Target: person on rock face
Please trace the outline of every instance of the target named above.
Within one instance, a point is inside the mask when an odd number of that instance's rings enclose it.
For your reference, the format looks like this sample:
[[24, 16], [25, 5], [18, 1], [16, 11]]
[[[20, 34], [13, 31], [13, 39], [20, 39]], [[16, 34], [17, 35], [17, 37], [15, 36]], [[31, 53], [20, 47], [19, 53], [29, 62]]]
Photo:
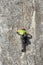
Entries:
[[32, 35], [31, 35], [27, 32], [25, 28], [23, 28], [21, 29], [16, 31], [16, 33], [20, 35], [21, 36], [22, 46], [22, 50], [20, 51], [25, 52], [26, 52], [26, 46], [31, 43], [29, 39], [33, 38], [32, 37]]

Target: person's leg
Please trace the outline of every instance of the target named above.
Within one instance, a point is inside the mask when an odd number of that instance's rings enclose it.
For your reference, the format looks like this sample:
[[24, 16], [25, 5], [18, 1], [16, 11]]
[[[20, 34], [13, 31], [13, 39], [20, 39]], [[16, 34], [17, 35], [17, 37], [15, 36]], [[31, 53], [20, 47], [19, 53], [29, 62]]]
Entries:
[[22, 44], [22, 52], [26, 52], [26, 45], [24, 44]]
[[22, 41], [22, 52], [26, 52], [26, 40], [27, 42], [26, 38], [27, 40], [26, 36], [23, 35], [21, 39]]
[[26, 45], [25, 40], [23, 40], [22, 45], [22, 52], [26, 52]]

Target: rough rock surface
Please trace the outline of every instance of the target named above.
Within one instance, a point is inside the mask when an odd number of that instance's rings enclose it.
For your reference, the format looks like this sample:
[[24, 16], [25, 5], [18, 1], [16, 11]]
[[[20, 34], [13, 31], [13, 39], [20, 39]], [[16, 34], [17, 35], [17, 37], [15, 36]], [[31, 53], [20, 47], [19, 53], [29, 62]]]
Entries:
[[[43, 65], [43, 0], [0, 0], [0, 65]], [[27, 50], [25, 54], [22, 54], [21, 52], [21, 47], [22, 49], [21, 44], [20, 35], [19, 37], [16, 33], [16, 30], [17, 28], [20, 29], [23, 27], [27, 27], [25, 28], [29, 31], [28, 32], [32, 34], [31, 45], [29, 45], [27, 46]], [[24, 55], [22, 59], [21, 56], [23, 55]]]

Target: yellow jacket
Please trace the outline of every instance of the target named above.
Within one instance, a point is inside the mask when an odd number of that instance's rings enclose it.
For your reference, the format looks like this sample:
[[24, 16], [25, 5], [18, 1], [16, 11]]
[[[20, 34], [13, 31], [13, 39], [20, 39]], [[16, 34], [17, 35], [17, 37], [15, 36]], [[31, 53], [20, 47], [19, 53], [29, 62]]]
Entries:
[[25, 30], [21, 30], [23, 29], [17, 31], [20, 35], [27, 34], [29, 33]]

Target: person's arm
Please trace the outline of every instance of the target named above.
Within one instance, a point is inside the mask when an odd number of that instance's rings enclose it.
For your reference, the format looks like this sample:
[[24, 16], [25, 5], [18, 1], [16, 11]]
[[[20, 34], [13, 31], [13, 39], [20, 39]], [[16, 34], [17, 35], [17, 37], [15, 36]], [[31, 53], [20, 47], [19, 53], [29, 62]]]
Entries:
[[19, 35], [20, 35], [19, 32], [15, 32]]
[[19, 36], [20, 35], [18, 31], [18, 30], [17, 28], [16, 32]]
[[32, 35], [26, 31], [26, 33], [31, 40], [32, 36]]
[[31, 34], [30, 34], [28, 34], [28, 38], [30, 38], [31, 40], [32, 36]]

